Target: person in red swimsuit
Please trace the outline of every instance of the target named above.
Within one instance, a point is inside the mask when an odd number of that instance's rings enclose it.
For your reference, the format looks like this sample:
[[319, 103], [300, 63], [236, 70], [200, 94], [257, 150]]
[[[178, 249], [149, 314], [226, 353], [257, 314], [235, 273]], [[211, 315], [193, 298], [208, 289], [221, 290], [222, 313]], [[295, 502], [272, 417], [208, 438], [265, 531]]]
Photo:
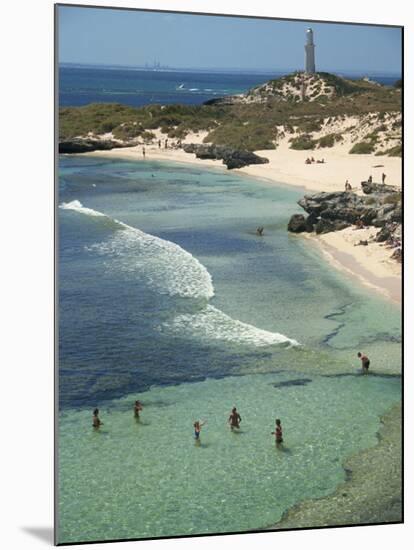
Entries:
[[275, 431], [270, 433], [272, 433], [272, 435], [275, 435], [275, 439], [276, 445], [279, 445], [283, 443], [283, 434], [282, 430], [281, 421], [280, 419], [276, 419], [275, 424]]
[[368, 357], [364, 354], [360, 352], [358, 352], [357, 355], [360, 360], [361, 360], [363, 372], [364, 374], [368, 374], [368, 370], [370, 365], [370, 361]]

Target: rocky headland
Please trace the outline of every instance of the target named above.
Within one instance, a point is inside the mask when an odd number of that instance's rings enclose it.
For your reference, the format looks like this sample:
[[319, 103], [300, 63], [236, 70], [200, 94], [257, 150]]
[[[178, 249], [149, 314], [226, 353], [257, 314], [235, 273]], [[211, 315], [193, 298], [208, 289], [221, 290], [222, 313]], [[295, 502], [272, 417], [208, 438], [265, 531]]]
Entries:
[[[294, 214], [290, 219], [288, 225], [288, 231], [295, 233], [311, 233], [322, 234], [342, 230], [354, 225], [356, 229], [372, 226], [379, 229], [374, 238], [375, 242], [384, 243], [393, 249], [392, 258], [400, 262], [402, 261], [402, 232], [401, 228], [402, 220], [402, 194], [400, 190], [393, 186], [366, 181], [361, 183], [361, 187], [364, 194], [360, 195], [352, 191], [336, 192], [322, 192], [305, 195], [298, 203], [308, 215]], [[368, 240], [361, 240], [358, 245], [368, 246]]]
[[81, 137], [60, 141], [59, 144], [59, 154], [76, 154], [97, 151], [108, 151], [117, 148], [131, 147], [131, 143], [125, 143], [121, 141], [109, 139], [102, 139], [98, 138], [96, 139], [85, 137]]

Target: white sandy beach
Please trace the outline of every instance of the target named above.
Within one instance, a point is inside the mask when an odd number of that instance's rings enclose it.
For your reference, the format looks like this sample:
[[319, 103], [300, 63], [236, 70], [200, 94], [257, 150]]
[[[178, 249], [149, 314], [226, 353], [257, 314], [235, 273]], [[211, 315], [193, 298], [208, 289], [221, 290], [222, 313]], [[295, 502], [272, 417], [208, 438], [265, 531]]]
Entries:
[[[382, 173], [386, 173], [386, 183], [401, 188], [402, 178], [402, 158], [372, 155], [351, 155], [347, 153], [352, 145], [349, 138], [331, 148], [319, 149], [315, 151], [300, 151], [289, 149], [288, 137], [279, 142], [277, 150], [255, 151], [259, 155], [269, 159], [269, 164], [251, 165], [235, 171], [271, 182], [303, 187], [305, 192], [332, 191], [343, 191], [346, 179], [359, 194], [360, 182], [367, 180], [371, 174], [374, 182], [380, 182]], [[373, 227], [361, 230], [347, 229], [342, 231], [316, 236], [306, 236], [321, 247], [328, 260], [338, 268], [345, 271], [362, 282], [396, 302], [401, 301], [401, 265], [390, 259], [392, 251], [383, 244], [369, 242], [368, 246], [354, 246], [360, 240], [368, 240], [379, 230]], [[186, 153], [182, 149], [164, 148], [164, 135], [158, 131], [156, 141], [150, 145], [145, 145], [146, 159], [185, 163], [227, 170], [221, 161], [196, 159], [195, 155]], [[87, 154], [92, 156], [121, 158], [135, 160], [143, 160], [143, 145], [108, 151], [97, 151]], [[189, 134], [183, 143], [201, 143], [208, 132], [201, 132], [197, 134]], [[312, 156], [317, 160], [324, 159], [324, 163], [305, 164], [306, 158]], [[158, 138], [162, 140], [162, 148], [158, 147]], [[299, 205], [298, 213], [302, 212]], [[170, 144], [175, 140], [169, 140]]]

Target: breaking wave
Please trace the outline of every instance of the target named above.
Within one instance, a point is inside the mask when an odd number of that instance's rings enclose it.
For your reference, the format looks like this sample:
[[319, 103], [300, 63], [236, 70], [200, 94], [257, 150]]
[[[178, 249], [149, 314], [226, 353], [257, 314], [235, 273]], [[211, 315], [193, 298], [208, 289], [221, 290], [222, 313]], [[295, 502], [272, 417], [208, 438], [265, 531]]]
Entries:
[[72, 210], [85, 215], [107, 219], [111, 221], [115, 228], [113, 235], [105, 241], [89, 246], [88, 250], [117, 259], [116, 267], [124, 272], [139, 274], [154, 288], [161, 293], [184, 298], [194, 298], [198, 300], [197, 307], [198, 311], [178, 315], [171, 321], [164, 323], [159, 329], [179, 335], [190, 335], [195, 338], [231, 342], [242, 344], [260, 346], [274, 345], [295, 346], [299, 343], [279, 333], [267, 331], [234, 319], [207, 302], [214, 296], [214, 288], [211, 275], [205, 267], [190, 253], [174, 243], [146, 233], [94, 210], [83, 206], [77, 199], [68, 203], [62, 203], [59, 207], [65, 210]]

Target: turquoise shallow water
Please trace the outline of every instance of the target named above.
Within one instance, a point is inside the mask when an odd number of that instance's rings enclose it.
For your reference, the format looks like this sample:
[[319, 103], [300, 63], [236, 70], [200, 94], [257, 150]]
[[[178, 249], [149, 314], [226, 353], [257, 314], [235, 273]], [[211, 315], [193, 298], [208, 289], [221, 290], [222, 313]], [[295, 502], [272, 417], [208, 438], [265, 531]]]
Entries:
[[[63, 519], [59, 539], [65, 542], [79, 540], [80, 532], [83, 540], [163, 536], [202, 533], [241, 531], [259, 528], [277, 521], [288, 507], [305, 498], [316, 498], [327, 494], [344, 479], [343, 457], [376, 442], [378, 416], [399, 397], [399, 379], [357, 376], [337, 378], [315, 376], [307, 381], [293, 372], [227, 378], [165, 388], [153, 388], [149, 392], [108, 403], [101, 411], [103, 425], [99, 433], [92, 432], [90, 410], [63, 414], [60, 427], [60, 468], [65, 474], [61, 484], [59, 504]], [[225, 421], [234, 402], [242, 416], [241, 433], [231, 433]], [[285, 443], [283, 449], [276, 449], [272, 432], [276, 415], [282, 418]], [[192, 422], [199, 417], [208, 421], [202, 429], [200, 446], [195, 445]], [[133, 418], [132, 407], [135, 397], [142, 399], [144, 410], [139, 423]], [[288, 380], [302, 380], [301, 385], [285, 385]]]
[[[206, 171], [185, 166], [156, 163], [100, 160], [84, 157], [60, 159], [60, 299], [59, 542], [166, 536], [257, 529], [275, 522], [287, 508], [302, 500], [329, 494], [344, 478], [343, 461], [349, 455], [375, 443], [380, 417], [400, 396], [401, 345], [399, 308], [355, 285], [330, 268], [309, 243], [287, 233], [286, 226], [301, 192], [216, 170]], [[230, 434], [225, 422], [232, 404], [237, 405], [243, 417], [242, 434]], [[276, 451], [271, 433], [276, 415], [281, 417], [285, 432], [286, 452]], [[373, 375], [361, 378], [356, 353], [360, 348], [371, 356]], [[192, 424], [196, 418], [207, 418], [200, 448], [193, 445]], [[91, 410], [98, 405], [105, 425], [98, 434], [91, 429]], [[141, 424], [132, 418], [132, 404], [138, 396], [145, 403]], [[254, 235], [257, 225], [266, 226], [263, 239]]]

